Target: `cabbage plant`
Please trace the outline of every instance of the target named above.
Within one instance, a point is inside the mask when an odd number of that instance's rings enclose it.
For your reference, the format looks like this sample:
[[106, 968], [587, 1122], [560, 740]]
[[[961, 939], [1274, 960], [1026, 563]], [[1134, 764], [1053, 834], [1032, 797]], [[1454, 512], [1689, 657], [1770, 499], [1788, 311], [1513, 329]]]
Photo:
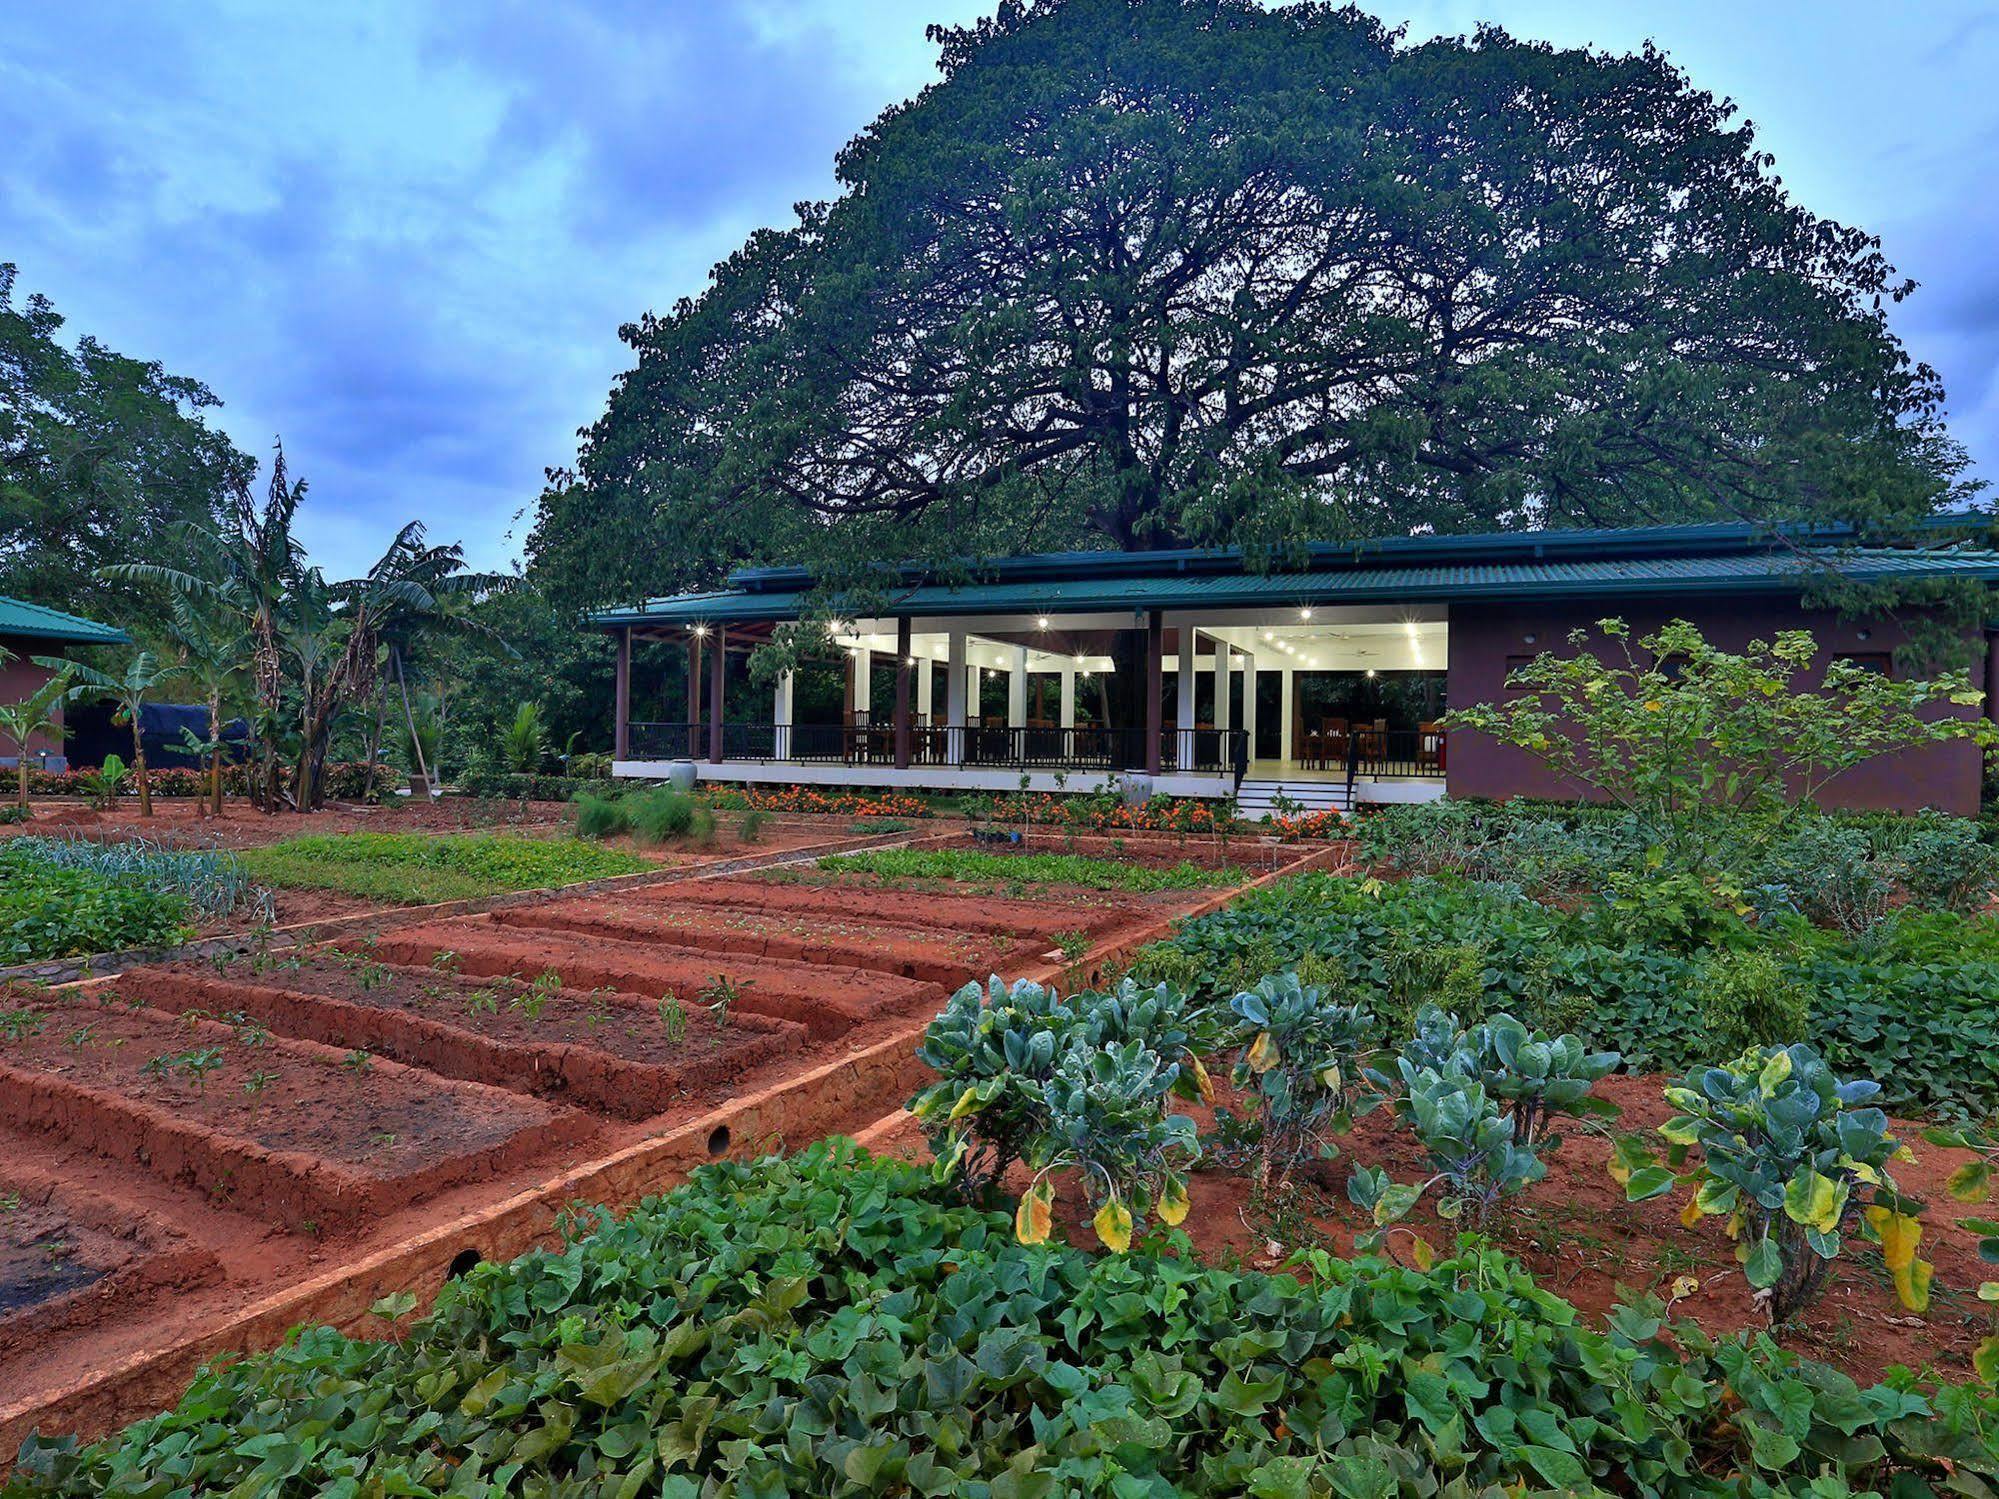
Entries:
[[1302, 1161], [1338, 1154], [1328, 1136], [1348, 1130], [1364, 1083], [1362, 1064], [1377, 1031], [1373, 1016], [1363, 1007], [1332, 1002], [1322, 987], [1304, 985], [1295, 972], [1285, 971], [1265, 977], [1252, 989], [1237, 993], [1229, 1003], [1244, 1041], [1232, 1072], [1232, 1082], [1254, 1100], [1260, 1128], [1258, 1182], [1282, 1181]]
[[1879, 1245], [1899, 1297], [1911, 1311], [1927, 1307], [1932, 1267], [1918, 1256], [1920, 1207], [1901, 1196], [1887, 1166], [1910, 1155], [1889, 1131], [1886, 1113], [1869, 1103], [1881, 1090], [1871, 1079], [1840, 1080], [1811, 1046], [1752, 1047], [1727, 1065], [1698, 1069], [1664, 1095], [1680, 1111], [1657, 1130], [1669, 1145], [1667, 1164], [1659, 1164], [1639, 1141], [1621, 1141], [1611, 1167], [1634, 1203], [1684, 1189], [1691, 1194], [1681, 1219], [1690, 1225], [1704, 1215], [1723, 1215], [1747, 1279], [1774, 1324], [1786, 1323], [1821, 1294], [1832, 1265], [1853, 1232]]

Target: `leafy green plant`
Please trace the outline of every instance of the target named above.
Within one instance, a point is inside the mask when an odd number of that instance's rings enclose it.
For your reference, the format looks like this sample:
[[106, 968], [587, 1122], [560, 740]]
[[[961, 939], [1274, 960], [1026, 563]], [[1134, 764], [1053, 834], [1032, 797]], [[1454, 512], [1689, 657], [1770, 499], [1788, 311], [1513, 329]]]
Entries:
[[1922, 1388], [1906, 1375], [1869, 1388], [1753, 1334], [1713, 1339], [1646, 1302], [1587, 1317], [1496, 1250], [1465, 1247], [1426, 1270], [1315, 1253], [1277, 1274], [1204, 1265], [1179, 1244], [1121, 1255], [1016, 1243], [1003, 1216], [947, 1201], [926, 1169], [830, 1140], [798, 1154], [702, 1166], [686, 1184], [615, 1215], [601, 1209], [567, 1218], [563, 1243], [448, 1281], [433, 1310], [384, 1339], [307, 1327], [273, 1350], [209, 1365], [176, 1407], [93, 1444], [31, 1436], [11, 1482], [40, 1499], [132, 1492], [253, 1492], [276, 1456], [297, 1492], [335, 1491], [347, 1479], [388, 1492], [466, 1493], [502, 1482], [525, 1494], [585, 1487], [694, 1499], [710, 1481], [749, 1494], [860, 1492], [1224, 1496], [1612, 1490], [1637, 1494], [1895, 1492], [1992, 1482], [1999, 1403], [1973, 1388]]
[[17, 1042], [38, 1035], [45, 1027], [47, 1016], [40, 1011], [24, 1008], [17, 1008], [0, 1013], [0, 1041]]
[[671, 1045], [679, 1045], [684, 1041], [688, 1030], [688, 1018], [685, 1006], [675, 993], [669, 990], [657, 1003], [657, 1011], [665, 1040]]
[[[1857, 1228], [1879, 1245], [1901, 1301], [1917, 1312], [1927, 1306], [1932, 1268], [1915, 1254], [1921, 1233], [1917, 1205], [1900, 1195], [1887, 1167], [1903, 1150], [1889, 1132], [1886, 1113], [1869, 1103], [1881, 1090], [1870, 1080], [1841, 1081], [1809, 1045], [1753, 1048], [1728, 1065], [1699, 1069], [1665, 1096], [1681, 1112], [1658, 1129], [1671, 1148], [1663, 1166], [1637, 1141], [1622, 1141], [1612, 1166], [1633, 1202], [1684, 1189], [1691, 1193], [1684, 1220], [1723, 1214], [1748, 1281], [1775, 1325], [1788, 1322], [1818, 1295], [1847, 1234]], [[1697, 1165], [1676, 1173], [1693, 1149], [1700, 1152]]]
[[[970, 983], [955, 993], [927, 1028], [917, 1055], [940, 1075], [909, 1103], [931, 1144], [939, 1175], [967, 1200], [991, 1202], [1012, 1163], [1025, 1159], [1037, 1174], [1032, 1193], [1022, 1200], [1016, 1227], [1045, 1238], [1054, 1205], [1051, 1172], [1066, 1164], [1080, 1167], [1112, 1239], [1128, 1240], [1133, 1217], [1156, 1205], [1164, 1221], [1177, 1222], [1185, 1200], [1183, 1169], [1191, 1137], [1166, 1119], [1166, 1096], [1213, 1096], [1197, 1053], [1212, 1041], [1208, 1016], [1163, 984], [1149, 989], [1127, 980], [1109, 992], [1083, 991], [1067, 998], [1052, 988], [1023, 980], [1009, 987], [995, 976], [983, 987]], [[1090, 1059], [1112, 1057], [1108, 1073]]]
[[725, 1026], [748, 981], [738, 981], [727, 975], [715, 974], [697, 993], [697, 998], [707, 1007], [718, 1027]]
[[1362, 1064], [1376, 1037], [1376, 1023], [1366, 1008], [1333, 1002], [1322, 987], [1301, 985], [1297, 974], [1287, 971], [1269, 976], [1229, 1001], [1244, 1039], [1231, 1079], [1254, 1100], [1259, 1148], [1258, 1181], [1264, 1185], [1287, 1179], [1293, 1169], [1304, 1161], [1338, 1154], [1329, 1137], [1349, 1129], [1363, 1082]]
[[[1932, 1126], [1924, 1130], [1924, 1138], [1934, 1145], [1971, 1151], [1975, 1159], [1957, 1168], [1946, 1181], [1946, 1190], [1956, 1202], [1980, 1205], [1991, 1200], [1999, 1161], [1999, 1130], [1986, 1126]], [[1959, 1226], [1978, 1235], [1977, 1255], [1983, 1264], [1999, 1264], [1999, 1222], [1981, 1216], [1957, 1219]], [[1988, 1384], [1999, 1383], [1999, 1324], [1974, 1350], [1973, 1364], [1980, 1378]], [[1977, 1288], [1980, 1301], [1999, 1304], [1999, 1281], [1985, 1281]]]
[[59, 742], [62, 734], [61, 706], [70, 696], [71, 676], [66, 668], [53, 673], [24, 700], [0, 706], [0, 741], [11, 745], [15, 759], [16, 781], [15, 813], [7, 821], [25, 821], [29, 804], [30, 771], [33, 758], [31, 742], [39, 738], [48, 738]]
[[547, 751], [547, 731], [539, 703], [524, 701], [517, 705], [514, 717], [501, 731], [499, 746], [502, 761], [510, 772], [532, 775], [539, 772]]
[[353, 1048], [343, 1057], [341, 1065], [358, 1084], [374, 1071], [374, 1060], [370, 1052], [365, 1048]]
[[749, 846], [761, 842], [765, 831], [773, 819], [773, 814], [762, 808], [752, 808], [741, 814], [737, 827], [738, 841]]
[[79, 787], [87, 803], [97, 810], [109, 810], [113, 808], [131, 774], [123, 758], [113, 753], [107, 753], [99, 766], [85, 770], [79, 778]]
[[1754, 1046], [1783, 1045], [1808, 1032], [1811, 1008], [1808, 997], [1793, 971], [1789, 971], [1768, 951], [1760, 949], [1718, 950], [1698, 970], [1696, 994], [1700, 1024], [1717, 1054], [1734, 1055]]
[[329, 889], [368, 898], [411, 903], [430, 903], [563, 885], [646, 870], [653, 866], [636, 854], [573, 838], [535, 838], [506, 834], [346, 833], [302, 836], [264, 847], [241, 850], [236, 857], [257, 883], [283, 887]]
[[204, 1094], [208, 1075], [224, 1066], [225, 1059], [221, 1048], [210, 1046], [173, 1054], [156, 1055], [143, 1065], [142, 1072], [168, 1080], [177, 1075], [185, 1076], [199, 1093]]
[[1401, 1056], [1397, 1061], [1402, 1087], [1393, 1104], [1428, 1152], [1431, 1175], [1419, 1183], [1395, 1183], [1381, 1167], [1358, 1167], [1348, 1179], [1348, 1195], [1355, 1204], [1370, 1211], [1379, 1227], [1399, 1221], [1432, 1189], [1438, 1191], [1437, 1213], [1448, 1221], [1466, 1217], [1474, 1228], [1482, 1228], [1498, 1202], [1544, 1177], [1547, 1167], [1536, 1146], [1519, 1141], [1515, 1127], [1481, 1080], [1458, 1071], [1439, 1072]]

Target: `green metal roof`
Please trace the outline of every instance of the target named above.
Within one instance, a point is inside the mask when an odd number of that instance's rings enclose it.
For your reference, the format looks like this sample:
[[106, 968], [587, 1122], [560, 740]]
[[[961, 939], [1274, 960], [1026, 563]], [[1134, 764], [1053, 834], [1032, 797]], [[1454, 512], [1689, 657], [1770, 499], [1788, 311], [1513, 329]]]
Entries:
[[[958, 584], [924, 582], [889, 587], [893, 613], [924, 615], [1223, 607], [1264, 608], [1322, 604], [1769, 592], [1800, 588], [1818, 566], [1863, 581], [1897, 577], [1956, 578], [1999, 583], [1999, 552], [1960, 548], [1911, 549], [1808, 546], [1804, 553], [1752, 541], [1746, 527], [1737, 529], [1729, 551], [1687, 543], [1679, 550], [1617, 547], [1606, 538], [1631, 533], [1594, 533], [1598, 550], [1622, 555], [1581, 556], [1572, 533], [1547, 533], [1538, 552], [1532, 532], [1520, 534], [1512, 557], [1467, 558], [1462, 538], [1399, 538], [1390, 558], [1372, 554], [1340, 566], [1316, 565], [1304, 571], [1252, 573], [1234, 556], [1230, 567], [1211, 567], [1208, 552], [1198, 567], [1138, 570], [1130, 565], [1155, 554], [1115, 554], [1117, 567], [1050, 567], [1056, 558], [1036, 558], [1035, 576]], [[771, 588], [765, 575], [762, 587], [679, 595], [592, 614], [589, 622], [600, 627], [794, 619], [813, 601], [809, 587]], [[1684, 533], [1724, 528], [1646, 528]]]
[[124, 631], [95, 621], [6, 596], [0, 596], [0, 637], [18, 637], [44, 641], [81, 644], [130, 644], [130, 638]]

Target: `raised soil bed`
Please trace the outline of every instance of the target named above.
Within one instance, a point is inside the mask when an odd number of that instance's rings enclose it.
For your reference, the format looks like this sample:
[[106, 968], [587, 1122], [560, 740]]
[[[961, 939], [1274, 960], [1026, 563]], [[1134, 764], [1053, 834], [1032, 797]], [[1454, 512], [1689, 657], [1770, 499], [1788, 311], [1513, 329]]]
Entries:
[[216, 1280], [220, 1266], [213, 1255], [193, 1245], [171, 1229], [79, 1185], [61, 1183], [17, 1159], [0, 1166], [0, 1362], [32, 1343], [95, 1319], [158, 1290], [191, 1288]]
[[863, 969], [949, 986], [1008, 964], [1025, 954], [1041, 956], [1041, 945], [1006, 936], [954, 933], [818, 914], [802, 915], [721, 908], [676, 908], [659, 902], [638, 906], [624, 899], [565, 900], [493, 913], [497, 924], [528, 929], [571, 932], [751, 958], [771, 958]]
[[[48, 1133], [114, 1160], [143, 1162], [158, 1178], [192, 1186], [215, 1202], [296, 1228], [339, 1226], [509, 1167], [554, 1146], [583, 1139], [595, 1128], [586, 1116], [476, 1083], [448, 1080], [374, 1057], [352, 1056], [310, 1042], [251, 1036], [249, 1029], [137, 1007], [99, 991], [98, 1002], [39, 1005], [40, 1030], [0, 1044], [0, 1118], [20, 1129]], [[214, 1065], [204, 1073], [162, 1060], [211, 1053]]]
[[[707, 906], [804, 917], [848, 917], [940, 931], [1031, 938], [1053, 946], [1067, 933], [1097, 936], [1147, 918], [1153, 911], [1145, 901], [1093, 891], [1062, 891], [1059, 897], [1042, 891], [1031, 897], [1014, 898], [993, 894], [953, 894], [946, 882], [925, 882], [922, 888], [869, 875], [788, 874], [777, 876], [704, 880], [630, 892], [635, 908], [655, 902], [689, 906]], [[1189, 892], [1173, 892], [1184, 906]]]
[[468, 978], [448, 970], [407, 968], [336, 952], [303, 954], [261, 964], [241, 959], [223, 969], [192, 962], [130, 971], [119, 980], [119, 992], [165, 1010], [247, 1015], [287, 1036], [345, 1049], [359, 1048], [443, 1075], [564, 1102], [622, 1119], [650, 1118], [677, 1103], [692, 1082], [725, 1084], [804, 1039], [803, 1026], [754, 1014], [737, 1014], [724, 1024], [699, 1004], [683, 1004], [672, 1028], [655, 1002], [626, 992], [539, 989], [513, 978]]
[[717, 1003], [723, 983], [734, 985], [730, 1010], [801, 1023], [815, 1039], [837, 1036], [874, 1016], [913, 1010], [942, 1001], [943, 986], [864, 970], [667, 947], [646, 942], [502, 925], [485, 914], [422, 924], [386, 933], [371, 949], [376, 956], [396, 963], [428, 965], [443, 951], [455, 953], [460, 973], [485, 977], [509, 975], [530, 980], [554, 972], [564, 986], [582, 989], [608, 988], [658, 998], [671, 993], [688, 1005]]

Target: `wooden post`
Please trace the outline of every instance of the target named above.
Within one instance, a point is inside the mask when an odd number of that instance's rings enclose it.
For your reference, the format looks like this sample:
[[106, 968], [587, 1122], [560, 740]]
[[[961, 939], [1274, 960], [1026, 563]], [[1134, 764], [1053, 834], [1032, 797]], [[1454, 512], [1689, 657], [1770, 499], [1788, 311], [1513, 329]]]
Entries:
[[703, 645], [701, 635], [690, 634], [687, 644], [687, 698], [684, 755], [691, 760], [698, 755], [698, 740], [695, 726], [703, 722]]
[[1150, 776], [1158, 776], [1161, 766], [1161, 738], [1163, 726], [1163, 612], [1155, 609], [1148, 611], [1146, 628], [1145, 691], [1145, 723], [1146, 741], [1143, 765]]
[[625, 760], [629, 758], [630, 677], [632, 643], [632, 630], [628, 625], [618, 633], [616, 661], [614, 725], [614, 760]]
[[912, 737], [911, 732], [911, 680], [914, 670], [911, 659], [911, 622], [906, 615], [897, 620], [897, 649], [893, 722], [895, 764], [898, 769], [908, 769], [911, 762]]
[[719, 764], [724, 758], [724, 687], [727, 655], [726, 626], [718, 626], [715, 647], [711, 660], [711, 676], [708, 711], [709, 760]]

